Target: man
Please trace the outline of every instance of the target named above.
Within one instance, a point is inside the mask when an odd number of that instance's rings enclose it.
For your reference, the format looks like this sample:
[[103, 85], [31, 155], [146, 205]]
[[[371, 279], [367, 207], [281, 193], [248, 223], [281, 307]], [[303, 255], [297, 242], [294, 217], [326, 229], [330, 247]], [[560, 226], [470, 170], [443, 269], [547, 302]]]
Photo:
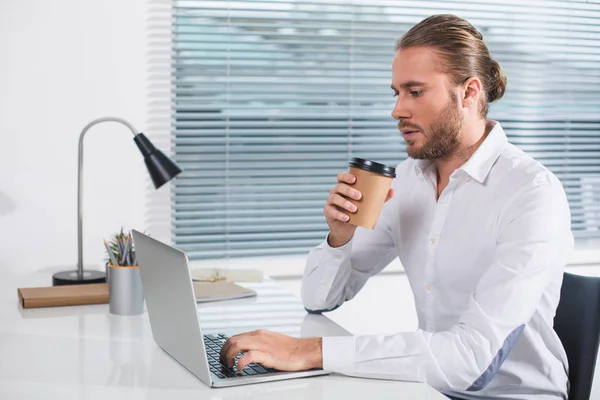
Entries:
[[480, 33], [466, 21], [451, 15], [436, 15], [421, 22], [400, 39], [392, 65], [392, 88], [398, 99], [392, 113], [404, 137], [410, 158], [399, 165], [388, 198], [374, 231], [356, 227], [346, 222], [355, 208], [347, 199], [359, 199], [362, 194], [353, 189], [354, 176], [341, 172], [323, 211], [331, 231], [325, 241], [309, 253], [302, 288], [302, 299], [308, 311], [319, 312], [334, 309], [355, 296], [368, 279], [399, 256], [413, 290], [419, 321], [419, 330], [391, 335], [297, 339], [263, 330], [235, 336], [224, 345], [221, 357], [231, 365], [237, 352], [245, 352], [239, 362], [238, 369], [252, 361], [283, 370], [298, 370], [316, 367], [352, 376], [426, 382], [451, 397], [463, 399], [565, 399], [568, 391], [566, 354], [552, 326], [559, 297], [563, 271], [573, 246], [568, 203], [562, 185], [551, 172], [509, 143], [499, 123], [486, 120], [488, 104], [502, 97], [507, 83], [498, 63], [492, 59]]

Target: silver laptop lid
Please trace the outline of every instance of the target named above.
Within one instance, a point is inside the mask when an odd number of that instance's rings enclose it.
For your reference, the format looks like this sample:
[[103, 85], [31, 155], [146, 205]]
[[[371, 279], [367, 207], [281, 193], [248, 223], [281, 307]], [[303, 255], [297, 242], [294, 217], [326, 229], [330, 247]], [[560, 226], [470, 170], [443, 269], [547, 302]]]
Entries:
[[152, 332], [156, 344], [206, 384], [211, 387], [211, 381], [205, 348], [198, 315], [192, 280], [188, 266], [188, 260], [185, 253], [135, 230], [131, 230], [139, 266]]

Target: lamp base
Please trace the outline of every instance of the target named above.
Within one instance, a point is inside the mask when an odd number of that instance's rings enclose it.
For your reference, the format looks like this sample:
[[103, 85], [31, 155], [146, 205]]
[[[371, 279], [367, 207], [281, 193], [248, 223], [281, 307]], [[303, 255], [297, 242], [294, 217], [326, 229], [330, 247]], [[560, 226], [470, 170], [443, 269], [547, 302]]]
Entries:
[[91, 270], [83, 271], [83, 276], [80, 278], [78, 275], [78, 271], [64, 271], [53, 274], [53, 286], [85, 284], [106, 283], [106, 276], [105, 272]]

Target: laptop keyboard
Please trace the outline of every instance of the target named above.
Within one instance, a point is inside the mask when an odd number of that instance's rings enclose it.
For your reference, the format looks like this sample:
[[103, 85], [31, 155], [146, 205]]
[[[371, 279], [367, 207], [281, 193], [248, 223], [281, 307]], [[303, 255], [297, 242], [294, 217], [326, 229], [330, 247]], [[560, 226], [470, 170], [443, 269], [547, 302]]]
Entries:
[[204, 335], [204, 340], [210, 371], [220, 378], [225, 379], [247, 376], [254, 376], [266, 374], [279, 371], [273, 369], [264, 367], [258, 364], [252, 363], [248, 364], [243, 370], [237, 371], [237, 362], [243, 353], [239, 353], [236, 358], [236, 364], [230, 369], [219, 361], [221, 348], [228, 338], [225, 334], [210, 335]]

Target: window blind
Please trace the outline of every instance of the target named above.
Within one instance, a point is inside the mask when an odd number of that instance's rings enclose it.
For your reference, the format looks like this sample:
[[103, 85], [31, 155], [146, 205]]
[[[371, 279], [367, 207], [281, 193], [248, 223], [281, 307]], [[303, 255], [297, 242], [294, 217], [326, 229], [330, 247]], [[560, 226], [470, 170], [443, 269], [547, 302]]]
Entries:
[[566, 189], [572, 212], [572, 228], [576, 236], [600, 236], [600, 3], [580, 1], [348, 1], [272, 0], [240, 1], [174, 0], [172, 24], [172, 115], [173, 155], [184, 171], [172, 189], [172, 241], [192, 259], [303, 253], [323, 240], [327, 231], [322, 210], [337, 173], [346, 169], [350, 157], [359, 156], [395, 166], [406, 157], [404, 143], [390, 114], [394, 104], [390, 84], [395, 41], [412, 26], [431, 14], [453, 13], [469, 20], [481, 31], [493, 57], [498, 60], [508, 78], [508, 91], [500, 102], [491, 106], [489, 117], [501, 122], [511, 141], [557, 174]]

